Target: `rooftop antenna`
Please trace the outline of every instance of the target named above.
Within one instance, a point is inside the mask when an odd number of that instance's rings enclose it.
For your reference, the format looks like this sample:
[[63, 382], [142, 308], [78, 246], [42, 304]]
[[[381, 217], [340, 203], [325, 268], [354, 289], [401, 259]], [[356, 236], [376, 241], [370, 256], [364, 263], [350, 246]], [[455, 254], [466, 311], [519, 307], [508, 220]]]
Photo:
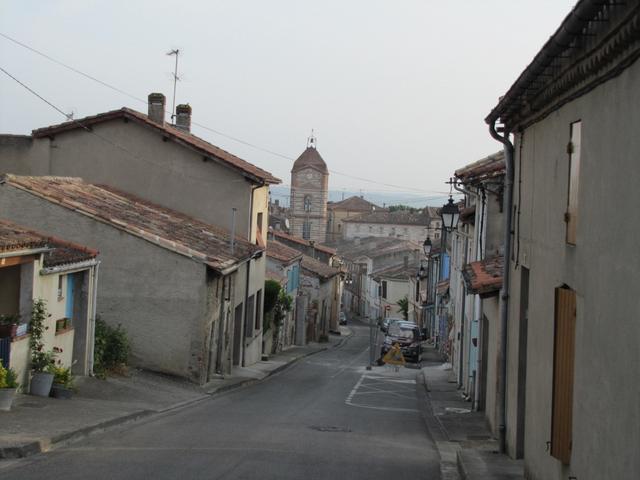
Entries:
[[311, 130], [311, 134], [308, 138], [307, 144], [307, 148], [312, 147], [312, 148], [316, 148], [317, 140], [315, 136], [314, 135], [314, 129]]
[[180, 50], [178, 49], [174, 49], [169, 51], [166, 55], [170, 56], [175, 55], [175, 68], [173, 74], [174, 81], [173, 98], [173, 104], [171, 114], [171, 119], [173, 124], [175, 116], [175, 107], [176, 91], [177, 81], [181, 79], [177, 76], [178, 70], [178, 61]]

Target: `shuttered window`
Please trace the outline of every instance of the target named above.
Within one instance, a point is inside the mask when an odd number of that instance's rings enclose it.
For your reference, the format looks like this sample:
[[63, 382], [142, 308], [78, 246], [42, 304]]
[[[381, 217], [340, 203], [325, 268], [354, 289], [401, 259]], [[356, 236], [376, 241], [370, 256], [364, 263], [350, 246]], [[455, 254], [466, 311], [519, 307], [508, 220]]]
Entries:
[[559, 460], [564, 464], [569, 464], [572, 444], [572, 425], [575, 343], [576, 305], [576, 295], [574, 291], [566, 287], [556, 288], [555, 304], [554, 353], [553, 396], [551, 435], [551, 455]]
[[568, 146], [569, 160], [569, 176], [568, 195], [567, 210], [565, 215], [566, 227], [566, 242], [572, 245], [576, 244], [578, 201], [579, 174], [580, 170], [581, 140], [581, 121], [571, 123], [570, 136], [570, 142]]
[[381, 295], [383, 299], [386, 299], [387, 297], [387, 283], [386, 281], [382, 281], [381, 286]]

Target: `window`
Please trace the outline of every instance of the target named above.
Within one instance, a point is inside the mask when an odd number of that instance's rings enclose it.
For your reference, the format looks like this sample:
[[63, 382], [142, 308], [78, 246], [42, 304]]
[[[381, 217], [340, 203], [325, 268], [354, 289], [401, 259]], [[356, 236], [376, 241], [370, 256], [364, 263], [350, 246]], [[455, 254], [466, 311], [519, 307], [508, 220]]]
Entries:
[[382, 281], [381, 286], [381, 297], [385, 299], [387, 298], [387, 281]]
[[373, 231], [373, 227], [371, 226], [369, 226], [368, 229], [370, 233]]
[[309, 240], [310, 238], [311, 225], [310, 222], [306, 221], [303, 224], [303, 228], [302, 235], [303, 239]]
[[311, 204], [312, 200], [310, 195], [305, 195], [304, 198], [304, 211], [306, 212], [310, 212], [311, 210]]
[[253, 329], [255, 314], [255, 296], [251, 295], [247, 300], [245, 316], [245, 337], [253, 337]]
[[566, 287], [556, 288], [555, 302], [553, 381], [551, 436], [551, 455], [559, 460], [564, 464], [570, 464], [572, 437], [573, 395], [575, 344], [576, 300], [576, 292]]
[[63, 295], [64, 293], [63, 289], [64, 281], [64, 277], [66, 277], [66, 275], [59, 275], [58, 278], [57, 297], [59, 301], [63, 299]]
[[565, 214], [566, 230], [566, 242], [572, 245], [576, 245], [577, 216], [578, 204], [578, 195], [580, 162], [581, 138], [581, 122], [578, 121], [571, 124], [570, 129], [570, 141], [567, 149], [569, 156], [568, 192], [567, 209]]
[[260, 212], [257, 215], [257, 221], [256, 240], [256, 244], [260, 246], [265, 246], [263, 231], [263, 214], [264, 213]]
[[255, 329], [259, 330], [261, 328], [262, 322], [262, 291], [261, 289], [257, 291], [256, 298], [256, 306], [255, 325]]
[[382, 234], [384, 233], [384, 228], [385, 227], [381, 226], [379, 228], [379, 233]]

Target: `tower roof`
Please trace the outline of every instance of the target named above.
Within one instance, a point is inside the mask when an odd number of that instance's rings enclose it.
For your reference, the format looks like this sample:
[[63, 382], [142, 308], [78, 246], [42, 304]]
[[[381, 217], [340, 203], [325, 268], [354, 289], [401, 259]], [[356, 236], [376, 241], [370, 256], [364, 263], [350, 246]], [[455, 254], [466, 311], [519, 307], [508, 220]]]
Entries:
[[301, 170], [305, 168], [312, 168], [318, 170], [325, 174], [329, 174], [328, 169], [326, 164], [320, 155], [315, 147], [308, 146], [302, 154], [298, 158], [294, 163], [291, 171], [292, 173]]

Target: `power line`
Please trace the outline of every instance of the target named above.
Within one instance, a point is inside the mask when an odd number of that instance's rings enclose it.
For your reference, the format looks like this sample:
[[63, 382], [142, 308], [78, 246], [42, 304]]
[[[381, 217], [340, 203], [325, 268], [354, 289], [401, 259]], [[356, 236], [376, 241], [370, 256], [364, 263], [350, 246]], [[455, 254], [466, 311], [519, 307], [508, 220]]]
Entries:
[[[112, 90], [144, 104], [148, 104], [148, 101], [125, 91], [56, 59], [40, 51], [1, 32], [0, 36], [54, 63]], [[192, 121], [192, 124], [228, 139], [271, 155], [294, 162], [297, 159], [290, 156], [282, 154], [230, 135], [202, 124]], [[416, 188], [381, 182], [329, 169], [330, 173], [365, 182], [395, 188], [423, 193], [439, 193]], [[63, 113], [67, 119], [69, 115]], [[171, 112], [172, 118], [174, 112]]]

